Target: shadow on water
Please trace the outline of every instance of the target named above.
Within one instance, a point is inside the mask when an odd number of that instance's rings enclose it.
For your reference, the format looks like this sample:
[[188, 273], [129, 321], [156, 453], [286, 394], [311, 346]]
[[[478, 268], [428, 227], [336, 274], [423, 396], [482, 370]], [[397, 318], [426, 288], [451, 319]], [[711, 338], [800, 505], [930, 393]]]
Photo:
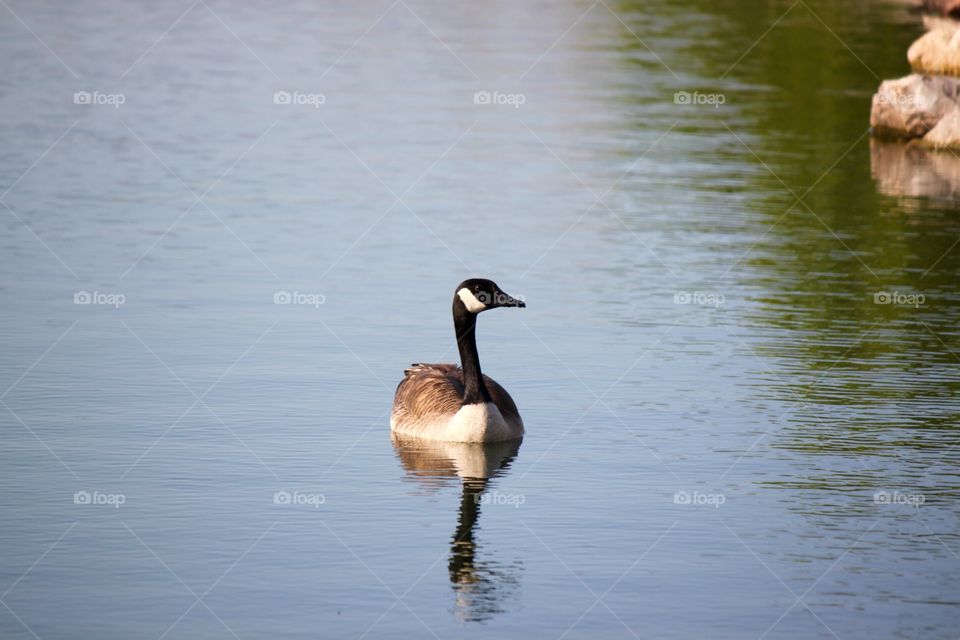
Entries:
[[456, 529], [451, 539], [448, 563], [449, 578], [455, 595], [455, 616], [462, 621], [484, 622], [507, 610], [506, 603], [515, 598], [519, 582], [519, 565], [505, 564], [483, 555], [484, 547], [477, 537], [481, 507], [488, 500], [486, 492], [493, 479], [506, 473], [517, 454], [522, 441], [481, 444], [425, 441], [391, 436], [395, 451], [409, 478], [425, 486], [435, 488], [446, 485], [455, 479], [460, 479], [461, 491]]

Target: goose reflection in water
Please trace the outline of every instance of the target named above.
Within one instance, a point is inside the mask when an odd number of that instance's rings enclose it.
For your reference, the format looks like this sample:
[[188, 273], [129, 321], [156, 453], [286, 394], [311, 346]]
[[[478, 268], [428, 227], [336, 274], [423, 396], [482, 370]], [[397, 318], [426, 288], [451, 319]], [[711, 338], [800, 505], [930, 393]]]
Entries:
[[521, 444], [520, 440], [492, 443], [462, 443], [427, 441], [403, 438], [393, 435], [392, 440], [397, 454], [409, 478], [426, 487], [438, 488], [458, 479], [461, 489], [457, 525], [451, 540], [448, 563], [449, 577], [455, 596], [455, 615], [460, 621], [483, 622], [506, 610], [505, 603], [512, 601], [519, 584], [519, 563], [502, 563], [484, 555], [484, 545], [477, 540], [478, 525], [484, 494], [494, 478], [506, 473]]

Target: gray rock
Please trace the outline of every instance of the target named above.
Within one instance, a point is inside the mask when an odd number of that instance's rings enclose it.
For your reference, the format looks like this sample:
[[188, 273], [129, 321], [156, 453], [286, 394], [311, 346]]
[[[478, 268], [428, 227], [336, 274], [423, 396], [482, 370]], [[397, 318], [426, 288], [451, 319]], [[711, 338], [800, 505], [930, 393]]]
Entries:
[[960, 0], [923, 0], [922, 9], [925, 11], [933, 13], [938, 13], [942, 15], [960, 15]]
[[960, 75], [960, 23], [951, 19], [933, 18], [923, 20], [929, 31], [913, 43], [907, 53], [908, 61], [915, 72], [926, 74], [944, 74], [956, 76]]
[[934, 128], [929, 131], [922, 139], [923, 144], [937, 149], [960, 149], [960, 108], [956, 108], [941, 119]]
[[884, 81], [873, 98], [870, 119], [870, 123], [875, 133], [895, 137], [917, 138], [926, 135], [944, 116], [958, 108], [960, 101], [960, 78], [941, 76], [923, 76], [914, 74], [900, 79]]

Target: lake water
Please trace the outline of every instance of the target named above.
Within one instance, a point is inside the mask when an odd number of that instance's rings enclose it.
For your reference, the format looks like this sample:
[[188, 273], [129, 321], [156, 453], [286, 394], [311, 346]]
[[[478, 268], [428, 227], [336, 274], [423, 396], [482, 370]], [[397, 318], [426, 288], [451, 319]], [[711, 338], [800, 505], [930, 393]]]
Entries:
[[[465, 3], [431, 1], [79, 3], [9, 0], [0, 11], [0, 229], [0, 635], [4, 638], [590, 638], [955, 638], [960, 624], [960, 395], [960, 200], [955, 159], [872, 141], [867, 129], [870, 98], [881, 79], [907, 75], [906, 48], [922, 31], [921, 19], [896, 2], [831, 0]], [[393, 391], [408, 363], [456, 359], [449, 308], [456, 283], [472, 275], [491, 277], [528, 307], [483, 314], [477, 331], [484, 370], [511, 391], [529, 432], [519, 448], [393, 444], [387, 426]]]

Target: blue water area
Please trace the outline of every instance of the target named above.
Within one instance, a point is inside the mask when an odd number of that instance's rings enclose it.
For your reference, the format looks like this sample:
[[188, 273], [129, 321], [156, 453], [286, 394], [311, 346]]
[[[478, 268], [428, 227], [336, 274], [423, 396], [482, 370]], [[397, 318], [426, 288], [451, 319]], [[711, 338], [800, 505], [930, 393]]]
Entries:
[[[960, 624], [960, 444], [958, 159], [871, 139], [869, 101], [881, 79], [907, 75], [906, 48], [923, 30], [921, 18], [894, 0], [450, 3], [431, 0], [328, 2], [8, 2], [0, 11], [0, 632], [2, 638], [606, 638], [955, 638]], [[489, 277], [528, 306], [484, 312], [477, 327], [481, 365], [513, 395], [527, 427], [524, 441], [491, 446], [394, 442], [388, 426], [393, 392], [409, 363], [457, 361], [450, 309], [456, 283], [470, 276]]]

